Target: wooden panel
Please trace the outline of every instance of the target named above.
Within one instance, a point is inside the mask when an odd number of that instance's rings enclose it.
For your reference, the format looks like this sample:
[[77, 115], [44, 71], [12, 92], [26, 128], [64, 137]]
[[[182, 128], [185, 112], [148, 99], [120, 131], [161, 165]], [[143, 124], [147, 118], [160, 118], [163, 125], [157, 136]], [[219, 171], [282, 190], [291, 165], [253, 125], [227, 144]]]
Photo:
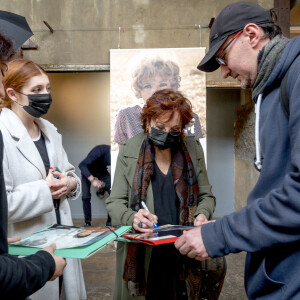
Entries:
[[277, 16], [277, 23], [281, 28], [285, 37], [290, 37], [290, 0], [274, 0], [274, 11], [276, 12]]
[[239, 81], [213, 81], [211, 80], [206, 82], [206, 87], [209, 88], [240, 88], [240, 84]]

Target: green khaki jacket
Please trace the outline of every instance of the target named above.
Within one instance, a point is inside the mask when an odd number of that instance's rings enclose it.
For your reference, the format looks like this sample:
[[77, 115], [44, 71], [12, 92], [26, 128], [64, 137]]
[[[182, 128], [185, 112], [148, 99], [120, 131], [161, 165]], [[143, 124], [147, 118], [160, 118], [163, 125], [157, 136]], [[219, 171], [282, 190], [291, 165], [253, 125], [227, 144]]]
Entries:
[[[130, 207], [131, 193], [132, 184], [137, 164], [139, 154], [141, 146], [146, 136], [145, 132], [140, 134], [126, 141], [120, 149], [117, 162], [112, 189], [109, 197], [106, 201], [106, 207], [108, 212], [111, 217], [113, 225], [124, 225], [131, 226], [133, 222], [135, 213]], [[185, 137], [184, 141], [193, 163], [198, 179], [199, 189], [198, 206], [195, 214], [195, 218], [199, 214], [203, 214], [209, 219], [211, 218], [215, 207], [215, 198], [211, 191], [211, 186], [209, 183], [206, 170], [203, 151], [199, 141], [192, 137]], [[114, 290], [114, 299], [119, 300], [128, 300], [126, 299], [139, 300], [144, 299], [144, 297], [131, 297], [128, 292], [127, 284], [123, 279], [124, 266], [127, 252], [127, 243], [122, 242], [118, 242], [117, 252], [116, 273], [116, 278]], [[150, 212], [154, 214], [154, 201], [151, 181], [147, 191], [146, 204]], [[147, 275], [151, 254], [151, 246], [147, 246], [145, 261], [145, 269]]]

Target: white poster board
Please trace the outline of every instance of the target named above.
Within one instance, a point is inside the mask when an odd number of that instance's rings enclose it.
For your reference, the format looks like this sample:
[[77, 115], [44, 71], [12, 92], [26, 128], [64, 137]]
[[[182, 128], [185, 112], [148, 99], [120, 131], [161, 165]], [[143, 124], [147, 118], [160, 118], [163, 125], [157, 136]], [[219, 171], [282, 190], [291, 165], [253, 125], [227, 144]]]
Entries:
[[[174, 48], [152, 49], [117, 49], [110, 50], [110, 109], [111, 113], [110, 117], [111, 123], [111, 174], [113, 179], [120, 141], [120, 136], [127, 136], [126, 130], [133, 124], [121, 124], [116, 120], [120, 120], [120, 112], [129, 107], [139, 110], [144, 104], [145, 98], [143, 100], [140, 90], [147, 88], [145, 81], [146, 74], [156, 74], [157, 68], [168, 69], [170, 74], [168, 75], [168, 71], [163, 71], [165, 75], [159, 74], [162, 77], [170, 77], [169, 82], [177, 81], [178, 83], [174, 89], [178, 90], [191, 101], [193, 108], [193, 112], [198, 116], [201, 126], [202, 134], [200, 140], [206, 157], [206, 73], [200, 71], [196, 68], [198, 64], [205, 55], [205, 47], [198, 48]], [[115, 141], [119, 139], [119, 144]]]

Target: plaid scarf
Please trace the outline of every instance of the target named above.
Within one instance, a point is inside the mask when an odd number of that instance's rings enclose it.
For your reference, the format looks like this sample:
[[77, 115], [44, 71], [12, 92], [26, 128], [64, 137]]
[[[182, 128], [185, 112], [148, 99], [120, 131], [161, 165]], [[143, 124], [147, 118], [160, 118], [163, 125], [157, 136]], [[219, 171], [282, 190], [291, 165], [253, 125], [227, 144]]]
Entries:
[[[183, 141], [178, 148], [177, 146], [172, 152], [172, 160], [171, 164], [173, 179], [177, 196], [178, 196], [180, 205], [179, 210], [179, 225], [193, 226], [194, 214], [196, 211], [198, 203], [197, 202], [199, 190], [199, 187], [196, 175], [191, 158]], [[132, 186], [131, 207], [135, 212], [142, 208], [141, 201], [146, 201], [147, 190], [151, 180], [154, 170], [154, 150], [149, 141], [148, 135], [141, 147]]]
[[[194, 217], [198, 203], [198, 199], [199, 187], [195, 170], [190, 156], [183, 141], [179, 146], [172, 150], [172, 159], [171, 164], [173, 179], [177, 196], [179, 200], [179, 209], [178, 213], [179, 221], [179, 225], [184, 225], [189, 226], [193, 225]], [[149, 141], [148, 135], [143, 142], [140, 150], [135, 174], [132, 186], [131, 207], [135, 212], [142, 208], [141, 201], [145, 201], [148, 187], [150, 183], [154, 170], [154, 150]], [[145, 254], [145, 245], [133, 243], [129, 243], [127, 253], [123, 277], [128, 284], [129, 292], [131, 296], [142, 296], [146, 294], [145, 272], [144, 268]], [[177, 277], [183, 277], [179, 273]], [[183, 266], [180, 270], [184, 270]]]

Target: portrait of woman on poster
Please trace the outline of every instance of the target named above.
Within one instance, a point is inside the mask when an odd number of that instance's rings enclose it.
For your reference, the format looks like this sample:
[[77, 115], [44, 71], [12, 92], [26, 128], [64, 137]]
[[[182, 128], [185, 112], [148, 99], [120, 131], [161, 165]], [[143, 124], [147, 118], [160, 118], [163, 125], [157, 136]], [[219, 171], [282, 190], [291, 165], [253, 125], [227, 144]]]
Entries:
[[[199, 226], [211, 219], [215, 208], [215, 198], [212, 194], [206, 171], [203, 151], [199, 141], [191, 136], [185, 136], [183, 131], [192, 118], [192, 105], [180, 92], [169, 89], [165, 89], [156, 92], [147, 100], [141, 114], [143, 132], [128, 140], [121, 147], [118, 156], [115, 175], [110, 197], [106, 201], [106, 206], [112, 220], [113, 226], [119, 224], [132, 226], [138, 232], [153, 232], [155, 222], [159, 226], [169, 224], [176, 225]], [[173, 244], [162, 245], [153, 247], [142, 244], [118, 242], [116, 268], [116, 276], [114, 298], [119, 300], [130, 299], [199, 299], [203, 298], [218, 299], [223, 283], [226, 271], [226, 266], [224, 258], [211, 259], [204, 263], [182, 256], [175, 248]], [[142, 202], [146, 203], [148, 210], [144, 209]]]
[[[77, 199], [80, 193], [80, 179], [76, 176], [74, 167], [69, 163], [66, 153], [62, 145], [62, 138], [55, 126], [41, 117], [46, 114], [52, 102], [49, 79], [42, 67], [31, 61], [23, 59], [17, 59], [7, 63], [7, 70], [3, 79], [3, 83], [6, 94], [1, 101], [0, 127], [3, 136], [4, 146], [3, 166], [8, 206], [8, 236], [20, 236], [25, 237], [52, 224], [59, 223], [66, 225], [73, 225], [70, 207], [68, 201]], [[74, 259], [67, 259], [67, 265], [63, 273], [63, 280], [56, 279], [52, 282], [48, 282], [45, 286], [30, 297], [32, 299], [59, 299], [61, 290], [66, 299], [86, 299], [85, 285], [80, 260]]]
[[[180, 86], [180, 70], [178, 64], [171, 60], [161, 58], [157, 56], [158, 57], [145, 57], [140, 62], [132, 71], [131, 86], [136, 98], [133, 105], [120, 110], [117, 116], [115, 126], [114, 141], [121, 146], [127, 139], [131, 138], [140, 133], [143, 132], [142, 124], [140, 118], [143, 106], [151, 95], [157, 90], [170, 89], [177, 90]], [[192, 112], [193, 116], [190, 122], [186, 128], [186, 134], [189, 136], [194, 136], [199, 139], [203, 137], [200, 121], [198, 115]], [[137, 103], [138, 99], [143, 100], [139, 103]]]

